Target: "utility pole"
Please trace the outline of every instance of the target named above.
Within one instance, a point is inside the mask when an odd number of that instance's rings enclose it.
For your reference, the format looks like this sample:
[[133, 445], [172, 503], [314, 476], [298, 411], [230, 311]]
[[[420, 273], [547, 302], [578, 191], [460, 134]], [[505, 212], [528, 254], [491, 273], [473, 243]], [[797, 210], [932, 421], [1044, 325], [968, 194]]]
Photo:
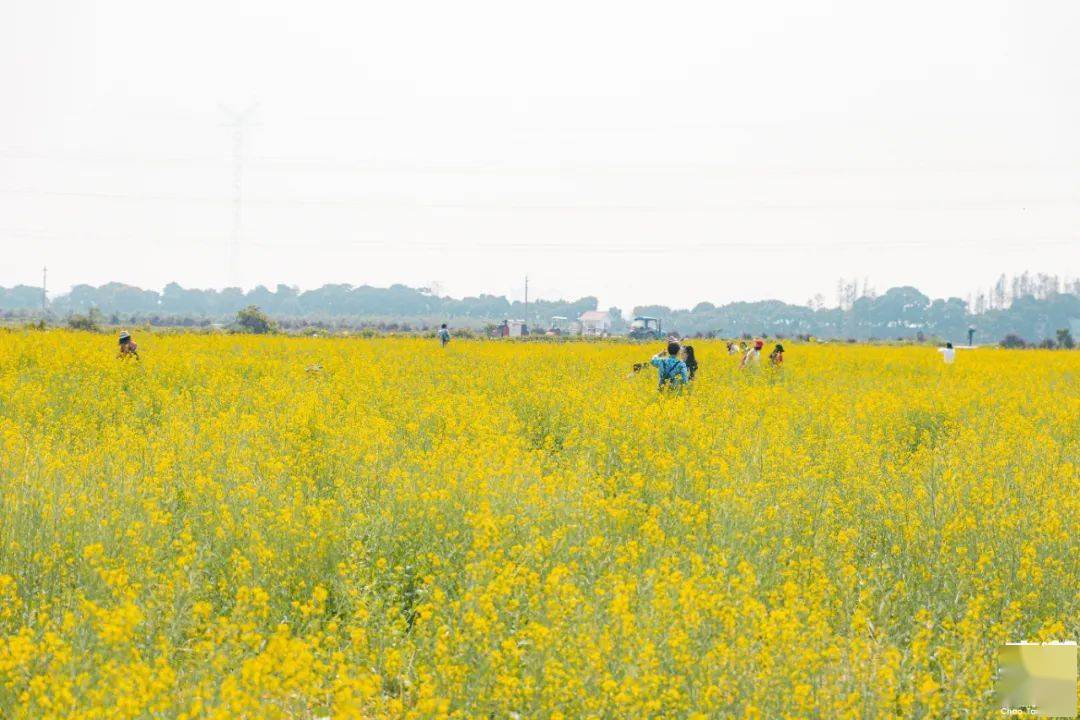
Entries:
[[242, 231], [242, 191], [244, 134], [245, 128], [252, 127], [251, 120], [258, 107], [258, 102], [252, 102], [244, 111], [236, 111], [222, 104], [219, 108], [230, 118], [222, 126], [232, 128], [233, 198], [233, 220], [229, 246], [227, 271], [229, 285], [237, 285], [237, 257]]
[[524, 299], [524, 318], [525, 328], [528, 329], [528, 277], [526, 274], [525, 278]]
[[43, 266], [42, 295], [42, 320], [44, 321], [47, 311], [47, 266]]

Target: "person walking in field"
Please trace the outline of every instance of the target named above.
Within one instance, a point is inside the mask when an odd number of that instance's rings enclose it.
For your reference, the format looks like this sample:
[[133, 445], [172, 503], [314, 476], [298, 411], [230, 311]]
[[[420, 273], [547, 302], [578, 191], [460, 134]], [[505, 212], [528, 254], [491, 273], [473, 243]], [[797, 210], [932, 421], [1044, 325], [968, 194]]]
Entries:
[[764, 345], [763, 340], [758, 339], [754, 341], [753, 346], [747, 350], [741, 362], [741, 367], [746, 368], [760, 365], [760, 359], [761, 351]]
[[134, 357], [137, 361], [139, 358], [137, 345], [132, 339], [130, 334], [126, 331], [121, 331], [119, 338], [119, 351], [118, 358]]
[[947, 364], [953, 364], [955, 360], [955, 356], [956, 352], [951, 342], [947, 342], [945, 348], [939, 348], [939, 351], [942, 352], [944, 362]]
[[451, 336], [446, 323], [442, 323], [440, 328], [438, 332], [438, 337], [440, 341], [442, 347], [446, 347], [446, 346], [450, 341]]
[[783, 345], [779, 343], [775, 345], [774, 350], [770, 353], [769, 358], [771, 365], [775, 367], [781, 367], [783, 362], [783, 357], [784, 349]]
[[689, 375], [686, 363], [679, 358], [680, 346], [678, 342], [669, 342], [666, 354], [662, 352], [657, 354], [650, 360], [650, 364], [658, 369], [659, 389], [679, 389], [689, 381]]

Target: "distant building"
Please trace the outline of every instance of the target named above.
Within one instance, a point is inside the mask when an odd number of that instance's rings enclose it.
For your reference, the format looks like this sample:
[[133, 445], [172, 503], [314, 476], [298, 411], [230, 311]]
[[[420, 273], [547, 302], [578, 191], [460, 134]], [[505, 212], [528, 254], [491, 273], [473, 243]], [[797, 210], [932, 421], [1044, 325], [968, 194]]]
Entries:
[[552, 316], [550, 326], [545, 334], [550, 335], [557, 336], [580, 335], [580, 323], [575, 320], [571, 320], [564, 316]]
[[528, 331], [526, 323], [522, 320], [504, 320], [497, 330], [497, 335], [501, 337], [520, 337], [528, 335]]
[[596, 336], [608, 334], [611, 327], [611, 319], [609, 313], [602, 311], [586, 311], [580, 315], [579, 320], [581, 328], [582, 334]]

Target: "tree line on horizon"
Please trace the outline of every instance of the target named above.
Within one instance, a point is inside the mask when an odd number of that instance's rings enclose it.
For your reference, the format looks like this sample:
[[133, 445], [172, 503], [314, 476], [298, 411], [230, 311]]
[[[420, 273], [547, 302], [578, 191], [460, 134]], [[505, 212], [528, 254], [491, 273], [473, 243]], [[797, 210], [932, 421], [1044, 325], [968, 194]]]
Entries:
[[[1010, 334], [1036, 343], [1066, 328], [1076, 334], [1080, 321], [1080, 282], [1032, 285], [1014, 281], [1011, 288], [1002, 277], [992, 291], [993, 300], [974, 303], [955, 297], [933, 300], [912, 286], [894, 287], [881, 294], [842, 282], [837, 307], [824, 307], [820, 299], [801, 305], [772, 300], [715, 305], [704, 301], [687, 310], [655, 305], [633, 307], [633, 314], [661, 318], [666, 330], [682, 333], [734, 337], [746, 334], [791, 337], [800, 335], [844, 339], [933, 338], [966, 341], [968, 327], [975, 328], [976, 342], [997, 342]], [[154, 325], [206, 325], [233, 320], [239, 311], [252, 305], [292, 326], [358, 327], [389, 323], [417, 328], [433, 327], [442, 321], [476, 329], [508, 319], [524, 319], [534, 327], [547, 327], [553, 315], [576, 319], [582, 312], [598, 310], [597, 297], [588, 296], [573, 300], [536, 300], [527, 304], [491, 294], [455, 299], [398, 284], [385, 288], [332, 284], [304, 292], [281, 283], [272, 291], [262, 285], [246, 292], [239, 288], [219, 290], [188, 289], [172, 282], [160, 292], [114, 282], [96, 287], [82, 284], [47, 302], [46, 311], [54, 320], [93, 312], [109, 323], [148, 323]], [[0, 315], [10, 320], [40, 318], [42, 310], [42, 288], [21, 285], [0, 290]], [[609, 309], [614, 331], [624, 330], [624, 317], [618, 308]]]

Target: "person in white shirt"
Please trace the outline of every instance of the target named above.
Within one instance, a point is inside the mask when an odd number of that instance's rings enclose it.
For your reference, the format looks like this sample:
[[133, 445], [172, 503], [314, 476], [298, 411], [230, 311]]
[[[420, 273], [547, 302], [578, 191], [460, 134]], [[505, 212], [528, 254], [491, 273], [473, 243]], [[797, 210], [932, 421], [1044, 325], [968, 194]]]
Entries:
[[946, 364], [950, 364], [954, 363], [955, 357], [955, 350], [951, 342], [947, 342], [945, 348], [939, 348], [939, 350], [943, 355], [943, 359]]
[[741, 363], [741, 367], [745, 368], [760, 365], [760, 354], [763, 347], [763, 340], [757, 339], [752, 347], [746, 351]]

